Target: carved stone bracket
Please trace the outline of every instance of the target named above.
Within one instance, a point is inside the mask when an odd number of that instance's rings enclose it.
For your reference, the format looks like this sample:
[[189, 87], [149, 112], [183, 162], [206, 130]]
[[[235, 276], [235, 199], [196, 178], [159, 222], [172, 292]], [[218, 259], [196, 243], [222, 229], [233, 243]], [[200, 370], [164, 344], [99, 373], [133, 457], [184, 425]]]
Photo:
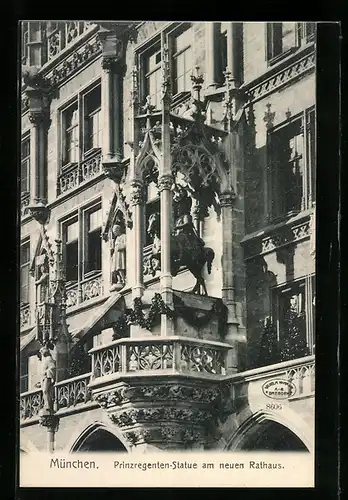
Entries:
[[114, 181], [115, 183], [119, 184], [124, 176], [125, 170], [125, 166], [123, 162], [113, 161], [103, 161], [102, 163], [103, 171], [107, 177]]
[[44, 410], [40, 412], [39, 417], [39, 424], [44, 427], [48, 428], [48, 430], [56, 433], [59, 427], [59, 418], [56, 414], [48, 412]]
[[48, 221], [49, 215], [49, 210], [47, 206], [40, 202], [37, 203], [28, 207], [30, 214], [40, 225], [44, 225]]
[[153, 443], [165, 448], [167, 446], [180, 448], [194, 443], [203, 445], [218, 438], [218, 421], [222, 413], [226, 414], [226, 388], [224, 383], [215, 383], [192, 380], [186, 381], [170, 379], [166, 380], [159, 378], [157, 383], [142, 383], [138, 380], [135, 384], [121, 383], [113, 389], [94, 395], [94, 399], [106, 410], [111, 420], [120, 428], [130, 445], [136, 446], [145, 443]]

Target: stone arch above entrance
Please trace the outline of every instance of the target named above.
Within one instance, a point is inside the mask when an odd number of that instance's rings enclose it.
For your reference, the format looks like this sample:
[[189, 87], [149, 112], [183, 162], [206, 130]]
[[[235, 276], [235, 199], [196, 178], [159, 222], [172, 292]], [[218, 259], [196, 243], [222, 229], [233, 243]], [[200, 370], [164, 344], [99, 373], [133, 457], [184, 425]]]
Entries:
[[311, 452], [310, 445], [301, 434], [288, 426], [285, 421], [278, 420], [271, 414], [261, 412], [253, 415], [242, 424], [230, 439], [226, 447], [229, 451], [254, 451], [303, 452]]
[[75, 441], [71, 448], [70, 452], [121, 452], [126, 453], [128, 450], [117, 435], [108, 427], [100, 423], [95, 423], [95, 424], [88, 426], [79, 436]]

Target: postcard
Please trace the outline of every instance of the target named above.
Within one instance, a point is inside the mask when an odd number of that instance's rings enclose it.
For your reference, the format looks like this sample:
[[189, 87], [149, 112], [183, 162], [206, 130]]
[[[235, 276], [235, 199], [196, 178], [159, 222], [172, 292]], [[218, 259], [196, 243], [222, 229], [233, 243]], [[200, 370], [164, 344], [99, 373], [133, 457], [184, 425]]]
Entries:
[[207, 486], [314, 487], [315, 415], [316, 201], [316, 22], [75, 21], [24, 21], [20, 22], [21, 50], [20, 348], [20, 453], [19, 482], [22, 487]]

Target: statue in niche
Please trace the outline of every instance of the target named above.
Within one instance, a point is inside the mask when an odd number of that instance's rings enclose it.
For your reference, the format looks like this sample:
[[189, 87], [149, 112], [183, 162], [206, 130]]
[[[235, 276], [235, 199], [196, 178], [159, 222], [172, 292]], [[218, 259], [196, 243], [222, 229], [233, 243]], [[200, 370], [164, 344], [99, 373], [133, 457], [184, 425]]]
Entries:
[[176, 184], [173, 189], [174, 217], [175, 224], [174, 229], [179, 251], [177, 256], [177, 260], [181, 260], [184, 252], [188, 250], [195, 254], [200, 253], [205, 245], [204, 241], [200, 237], [197, 233], [192, 220], [191, 210], [192, 206], [192, 198], [188, 195], [188, 190], [179, 184]]
[[[177, 184], [173, 190], [173, 197], [174, 205], [173, 209], [174, 221], [174, 230], [171, 239], [170, 251], [171, 253], [171, 273], [175, 277], [181, 267], [186, 267], [196, 279], [196, 283], [191, 292], [199, 294], [201, 289], [206, 296], [208, 294], [202, 274], [203, 267], [206, 263], [209, 275], [211, 272], [213, 259], [215, 255], [213, 249], [205, 247], [205, 243], [197, 233], [193, 223], [191, 213], [192, 199], [189, 195], [186, 187]], [[160, 259], [159, 253], [162, 245], [159, 238], [160, 218], [160, 214], [156, 213], [150, 216], [148, 222], [147, 231], [153, 240], [153, 244], [152, 253], [154, 258]]]
[[41, 304], [42, 303], [48, 302], [49, 298], [49, 265], [47, 255], [43, 254], [38, 258], [37, 267], [37, 279], [35, 282], [37, 289], [37, 302]]
[[41, 361], [41, 386], [44, 404], [42, 412], [45, 413], [52, 413], [54, 409], [54, 386], [56, 379], [56, 363], [51, 354], [50, 350], [47, 346], [43, 346], [39, 352], [39, 358]]
[[111, 231], [112, 235], [111, 242], [111, 272], [112, 290], [119, 290], [124, 287], [125, 283], [126, 273], [126, 234], [124, 226], [121, 221], [117, 220], [113, 226]]

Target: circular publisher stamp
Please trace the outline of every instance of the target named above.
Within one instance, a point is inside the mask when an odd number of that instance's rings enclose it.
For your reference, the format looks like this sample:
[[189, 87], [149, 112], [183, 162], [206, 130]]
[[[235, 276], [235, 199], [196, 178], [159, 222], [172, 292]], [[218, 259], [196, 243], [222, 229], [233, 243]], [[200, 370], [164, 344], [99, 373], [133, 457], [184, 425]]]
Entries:
[[262, 391], [264, 395], [272, 399], [278, 400], [282, 400], [287, 399], [295, 395], [296, 391], [295, 385], [291, 382], [287, 380], [279, 378], [272, 378], [264, 383], [262, 386]]

